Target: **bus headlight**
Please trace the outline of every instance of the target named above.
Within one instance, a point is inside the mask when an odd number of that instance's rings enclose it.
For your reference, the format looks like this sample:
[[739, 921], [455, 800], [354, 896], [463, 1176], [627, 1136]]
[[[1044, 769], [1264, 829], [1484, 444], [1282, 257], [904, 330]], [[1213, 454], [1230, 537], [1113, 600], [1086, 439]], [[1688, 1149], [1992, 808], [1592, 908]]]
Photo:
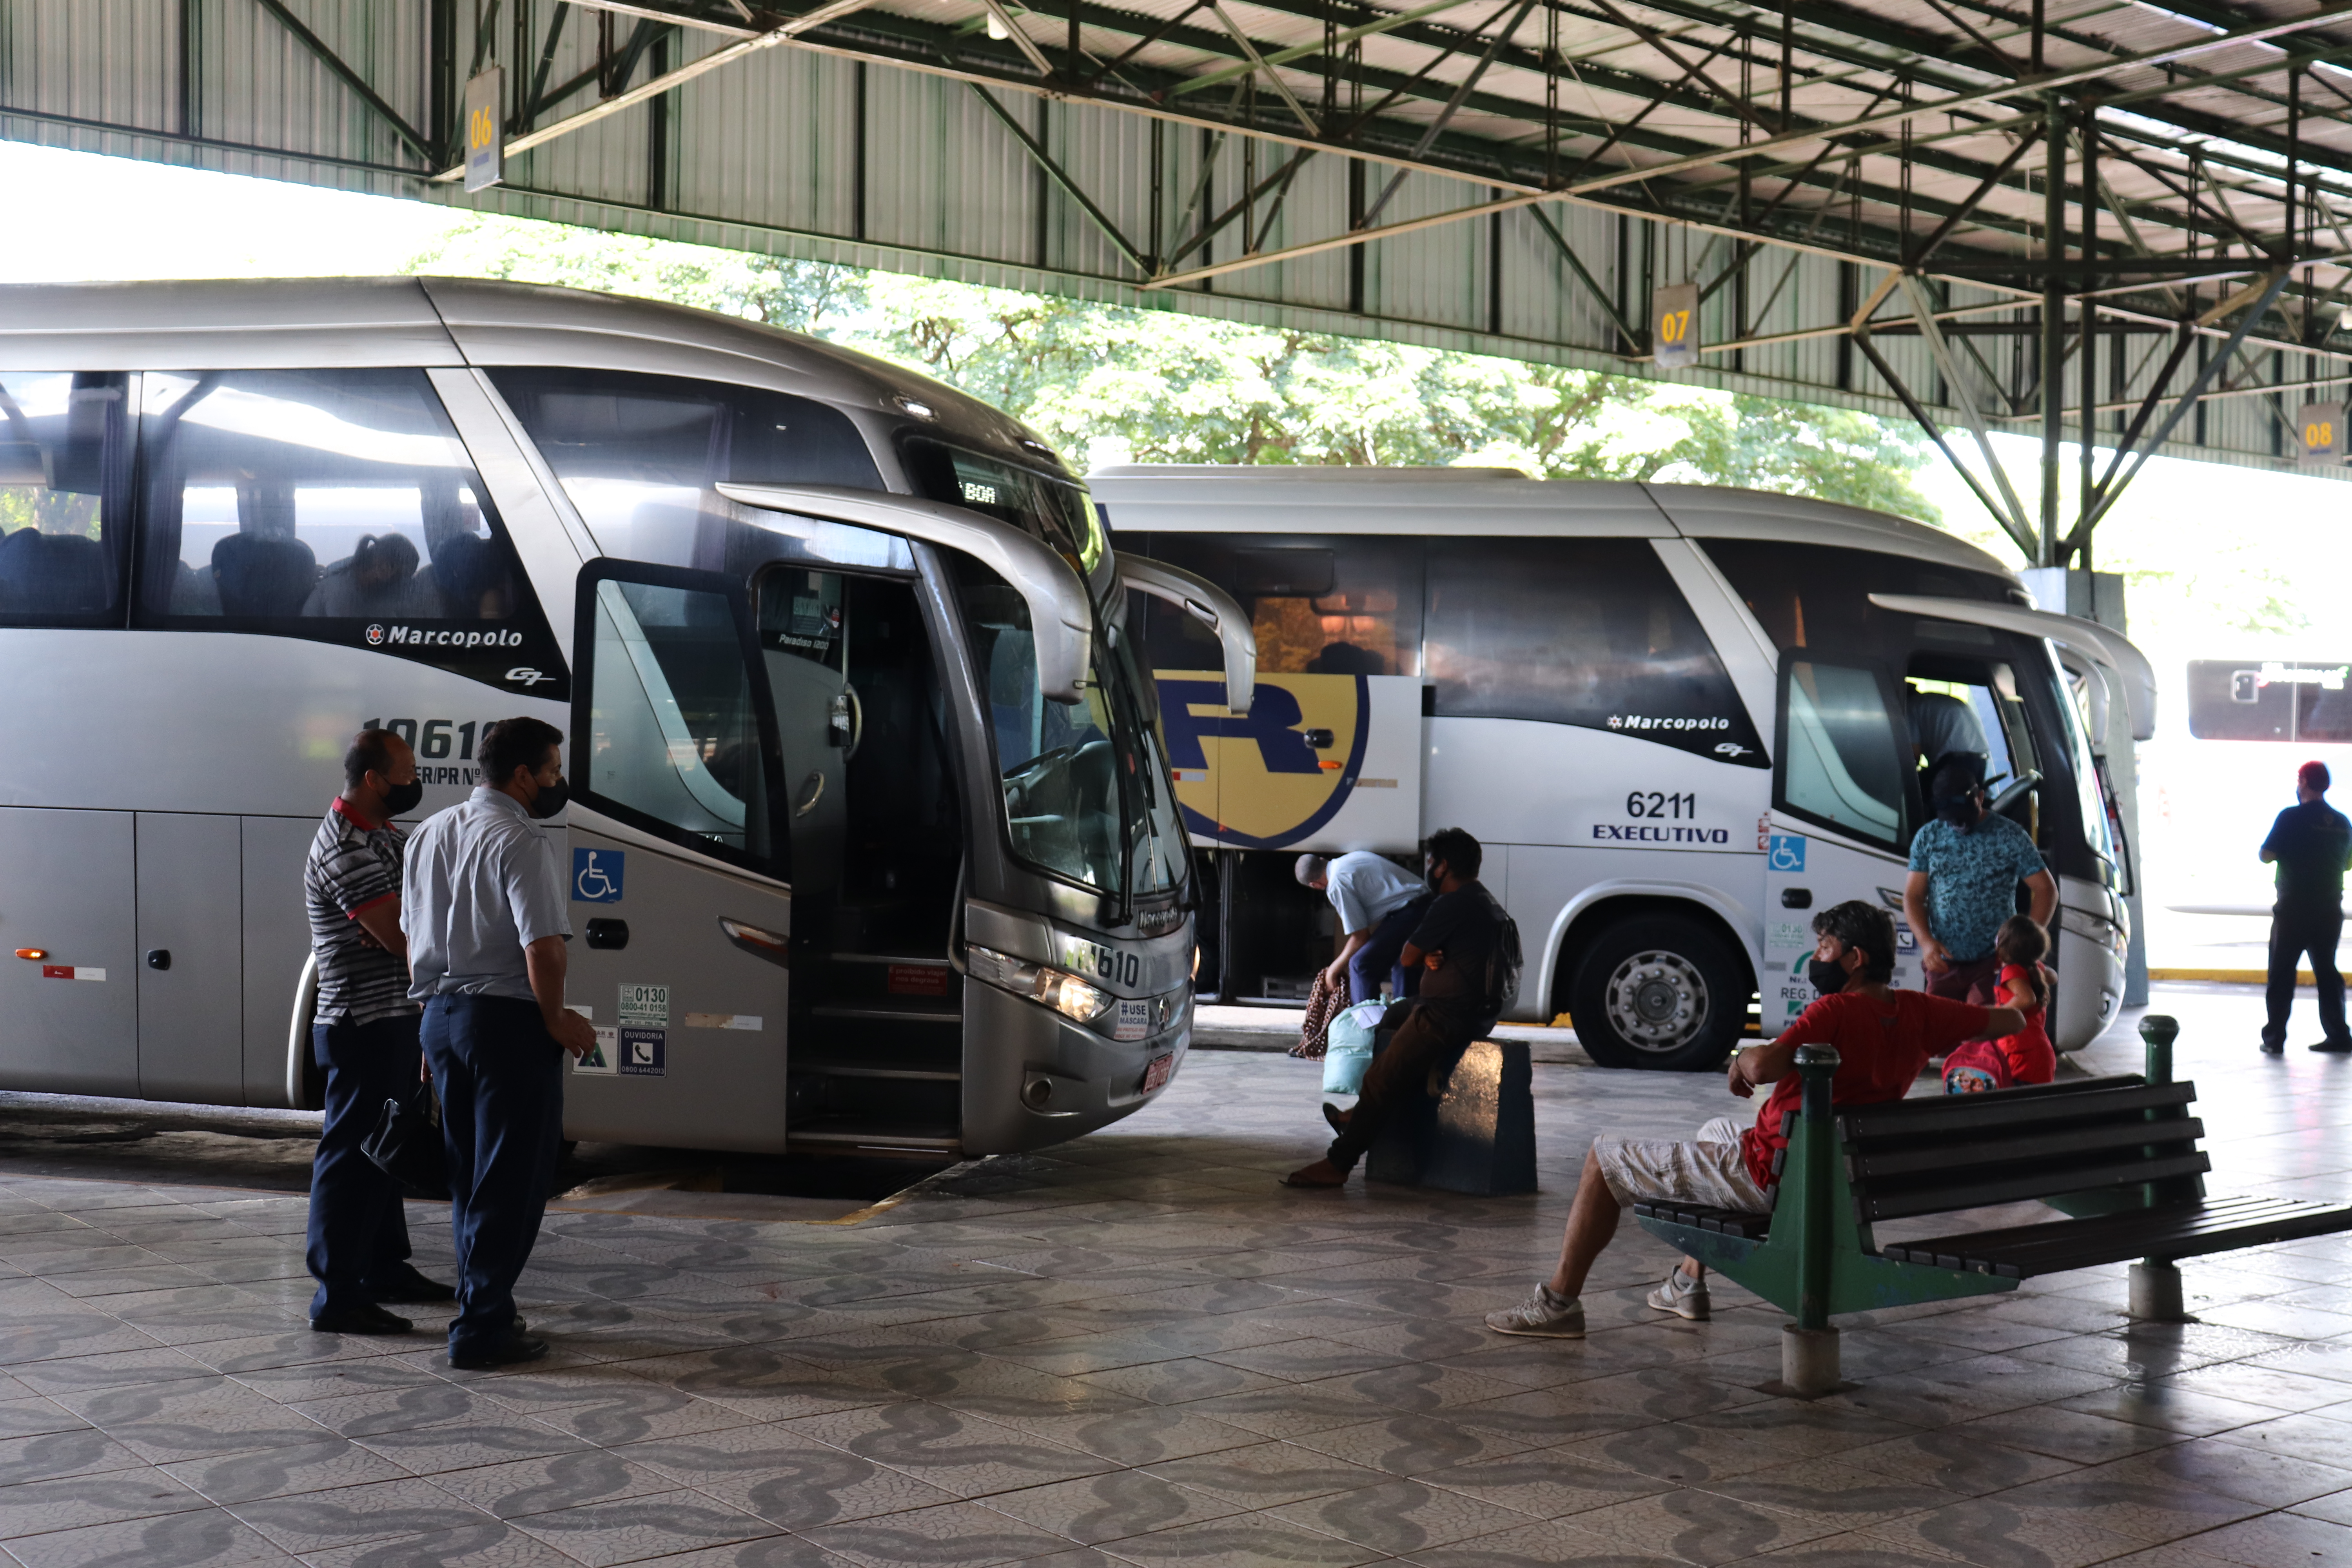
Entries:
[[972, 945], [966, 948], [966, 960], [971, 973], [975, 977], [1049, 1007], [1077, 1023], [1089, 1025], [1110, 1010], [1116, 1000], [1108, 993], [1072, 973]]

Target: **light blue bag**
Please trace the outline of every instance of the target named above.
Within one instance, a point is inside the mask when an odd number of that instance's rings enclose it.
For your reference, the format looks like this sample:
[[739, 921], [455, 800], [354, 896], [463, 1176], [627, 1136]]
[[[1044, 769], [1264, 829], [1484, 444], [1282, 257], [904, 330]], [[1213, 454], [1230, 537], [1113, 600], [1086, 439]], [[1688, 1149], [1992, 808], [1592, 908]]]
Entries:
[[1375, 1029], [1388, 1005], [1378, 1001], [1369, 1001], [1340, 1011], [1332, 1017], [1326, 1032], [1327, 1047], [1322, 1090], [1326, 1094], [1358, 1095], [1373, 1056]]

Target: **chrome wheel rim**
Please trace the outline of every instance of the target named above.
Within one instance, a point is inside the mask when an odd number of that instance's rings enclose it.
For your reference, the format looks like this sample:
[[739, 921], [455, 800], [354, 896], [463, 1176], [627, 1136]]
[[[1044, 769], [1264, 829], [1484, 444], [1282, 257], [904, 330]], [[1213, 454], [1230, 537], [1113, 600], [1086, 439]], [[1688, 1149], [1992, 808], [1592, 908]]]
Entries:
[[1606, 988], [1606, 1014], [1619, 1037], [1640, 1051], [1663, 1053], [1679, 1049], [1696, 1038], [1706, 1024], [1710, 1005], [1706, 984], [1696, 966], [1681, 955], [1660, 949], [1633, 953], [1612, 973]]

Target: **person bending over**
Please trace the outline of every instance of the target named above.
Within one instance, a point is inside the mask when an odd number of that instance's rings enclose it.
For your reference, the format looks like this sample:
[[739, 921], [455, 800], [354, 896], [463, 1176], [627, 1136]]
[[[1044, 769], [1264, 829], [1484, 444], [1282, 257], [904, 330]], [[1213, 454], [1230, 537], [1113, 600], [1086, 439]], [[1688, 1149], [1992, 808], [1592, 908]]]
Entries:
[[[1664, 1200], [1753, 1213], [1767, 1212], [1774, 1158], [1789, 1141], [1788, 1121], [1801, 1103], [1801, 1079], [1791, 1070], [1798, 1046], [1832, 1045], [1841, 1056], [1831, 1087], [1833, 1107], [1904, 1099], [1930, 1057], [1977, 1037], [2014, 1033], [2024, 1026], [2020, 1012], [1889, 988], [1896, 938], [1891, 915], [1875, 905], [1851, 900], [1822, 910], [1812, 921], [1818, 945], [1808, 973], [1822, 994], [1775, 1041], [1736, 1053], [1727, 1070], [1730, 1093], [1744, 1099], [1767, 1083], [1775, 1088], [1745, 1131], [1727, 1115], [1707, 1121], [1693, 1142], [1599, 1137], [1589, 1152], [1568, 1219], [1559, 1266], [1524, 1304], [1487, 1315], [1487, 1327], [1502, 1333], [1580, 1339], [1586, 1329], [1580, 1296], [1589, 1270], [1614, 1236], [1623, 1207], [1637, 1200]], [[1686, 1257], [1646, 1299], [1652, 1308], [1694, 1321], [1709, 1316], [1703, 1266]]]
[[1460, 827], [1448, 827], [1432, 834], [1425, 849], [1427, 881], [1436, 893], [1401, 952], [1402, 965], [1423, 970], [1416, 998], [1390, 1010], [1382, 1022], [1396, 1021], [1395, 1032], [1374, 1058], [1353, 1111], [1343, 1112], [1326, 1103], [1323, 1115], [1338, 1133], [1326, 1156], [1285, 1178], [1285, 1184], [1298, 1187], [1339, 1188], [1388, 1120], [1410, 1096], [1420, 1095], [1431, 1067], [1454, 1057], [1492, 1027], [1507, 998], [1489, 995], [1488, 966], [1506, 917], [1500, 905], [1477, 879], [1484, 855], [1479, 841]]
[[1335, 991], [1343, 989], [1350, 1005], [1377, 998], [1381, 983], [1393, 979], [1399, 998], [1412, 992], [1414, 973], [1398, 963], [1402, 950], [1431, 900], [1428, 887], [1384, 856], [1359, 850], [1330, 858], [1317, 855], [1301, 856], [1294, 873], [1302, 885], [1326, 894], [1337, 913], [1346, 942], [1324, 973], [1325, 983]]

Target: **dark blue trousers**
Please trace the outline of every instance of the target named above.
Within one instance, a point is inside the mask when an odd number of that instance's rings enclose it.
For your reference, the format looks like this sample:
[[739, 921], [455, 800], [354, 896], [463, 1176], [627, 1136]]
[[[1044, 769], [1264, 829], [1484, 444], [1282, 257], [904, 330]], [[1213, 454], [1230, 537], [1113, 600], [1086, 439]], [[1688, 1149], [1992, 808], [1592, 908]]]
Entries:
[[1350, 1004], [1376, 999], [1382, 981], [1392, 983], [1392, 999], [1401, 1000], [1416, 993], [1419, 971], [1409, 972], [1400, 968], [1399, 960], [1404, 946], [1426, 912], [1429, 899], [1416, 899], [1382, 918], [1375, 927], [1371, 939], [1349, 960]]
[[361, 1144], [377, 1122], [386, 1100], [413, 1094], [419, 1080], [419, 1019], [408, 1015], [358, 1024], [344, 1020], [313, 1024], [313, 1057], [326, 1074], [324, 1124], [313, 1167], [306, 1259], [310, 1273], [320, 1283], [310, 1307], [311, 1317], [373, 1302], [369, 1281], [400, 1276], [411, 1252], [399, 1185], [361, 1152]]
[[502, 997], [437, 996], [426, 1003], [422, 1042], [441, 1101], [451, 1192], [458, 1313], [448, 1332], [452, 1354], [488, 1349], [508, 1336], [515, 1312], [513, 1288], [536, 1242], [560, 1149], [562, 1117], [562, 1049], [547, 1032], [535, 1003]]

